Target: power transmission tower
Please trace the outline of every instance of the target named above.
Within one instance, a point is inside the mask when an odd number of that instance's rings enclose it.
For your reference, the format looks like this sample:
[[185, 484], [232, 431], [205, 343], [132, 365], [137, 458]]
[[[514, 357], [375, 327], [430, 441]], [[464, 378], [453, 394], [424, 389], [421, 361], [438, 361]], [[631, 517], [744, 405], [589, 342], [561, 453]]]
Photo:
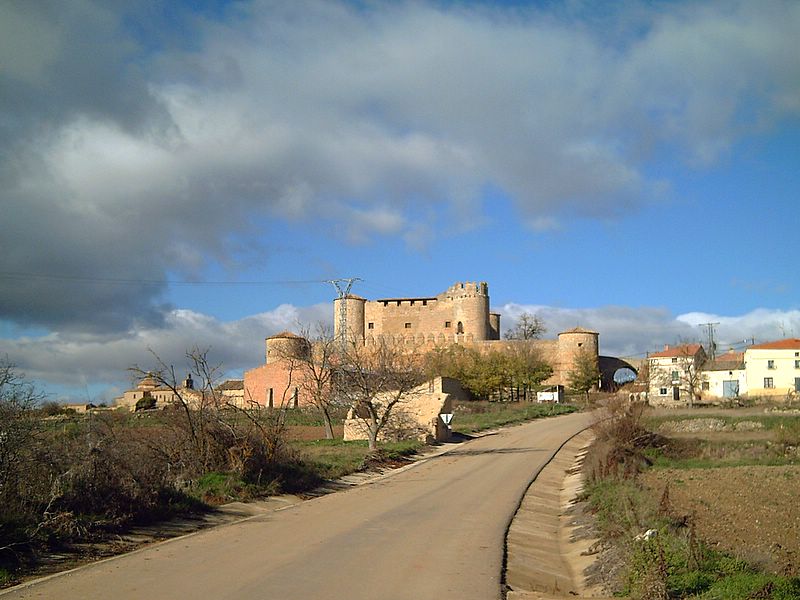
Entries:
[[338, 294], [337, 300], [340, 300], [338, 314], [336, 315], [338, 332], [339, 343], [343, 352], [346, 350], [347, 342], [347, 304], [346, 300], [350, 293], [353, 283], [363, 281], [359, 278], [355, 277], [353, 278], [345, 278], [326, 280], [326, 283], [332, 284], [336, 290]]
[[705, 326], [707, 330], [708, 349], [709, 357], [712, 361], [715, 360], [716, 352], [716, 345], [714, 335], [714, 326], [721, 324], [718, 322], [709, 323], [701, 324], [701, 326]]

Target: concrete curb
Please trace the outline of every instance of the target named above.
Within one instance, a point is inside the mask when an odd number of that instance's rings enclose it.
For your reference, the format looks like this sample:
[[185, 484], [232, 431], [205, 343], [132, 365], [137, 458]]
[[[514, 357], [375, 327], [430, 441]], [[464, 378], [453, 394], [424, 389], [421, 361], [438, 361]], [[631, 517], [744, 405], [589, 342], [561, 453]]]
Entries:
[[579, 597], [590, 592], [584, 584], [583, 569], [591, 563], [592, 559], [581, 554], [593, 541], [585, 540], [578, 544], [572, 543], [569, 518], [564, 516], [564, 512], [582, 488], [582, 480], [577, 470], [594, 436], [587, 428], [575, 435], [556, 451], [549, 462], [537, 473], [508, 529], [506, 545], [505, 582], [508, 589], [506, 597], [512, 600], [526, 600], [571, 597]]

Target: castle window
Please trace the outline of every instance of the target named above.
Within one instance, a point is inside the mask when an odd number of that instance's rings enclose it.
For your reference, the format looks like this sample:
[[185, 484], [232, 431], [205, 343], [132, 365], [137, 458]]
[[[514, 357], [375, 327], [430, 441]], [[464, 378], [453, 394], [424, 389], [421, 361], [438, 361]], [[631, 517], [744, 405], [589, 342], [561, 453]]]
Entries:
[[457, 324], [457, 334], [463, 334], [464, 332], [464, 330], [463, 323], [459, 321]]
[[292, 398], [292, 403], [294, 408], [298, 408], [298, 400], [299, 391], [297, 387], [295, 387], [293, 391]]
[[427, 300], [423, 300], [422, 302], [423, 306], [427, 306]]
[[268, 388], [268, 395], [267, 393], [268, 399], [268, 407], [271, 408], [274, 406], [274, 399], [273, 388]]
[[450, 328], [451, 326], [451, 322], [449, 321], [445, 321], [445, 325], [444, 323], [445, 328]]
[[581, 342], [580, 341], [577, 345], [578, 347], [582, 347], [583, 343]]
[[406, 329], [410, 329], [411, 328], [411, 324], [410, 322], [406, 322], [404, 325], [404, 326]]
[[396, 304], [398, 305], [396, 306], [401, 306], [401, 302], [402, 302], [401, 300], [397, 300]]
[[368, 329], [372, 330], [373, 328], [374, 330], [374, 324], [373, 322], [369, 322], [368, 325]]

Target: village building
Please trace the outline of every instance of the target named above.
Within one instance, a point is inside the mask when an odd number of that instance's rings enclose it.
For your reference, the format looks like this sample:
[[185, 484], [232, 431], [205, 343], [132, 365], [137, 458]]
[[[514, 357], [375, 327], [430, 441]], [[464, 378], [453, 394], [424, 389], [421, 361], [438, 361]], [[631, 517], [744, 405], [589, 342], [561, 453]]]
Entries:
[[[407, 393], [403, 399], [394, 406], [386, 426], [378, 434], [378, 441], [393, 441], [405, 439], [417, 439], [425, 443], [441, 442], [449, 440], [451, 433], [446, 421], [448, 416], [452, 417], [454, 401], [467, 399], [468, 395], [456, 379], [437, 377], [418, 386]], [[349, 411], [344, 424], [344, 441], [369, 439], [368, 429], [365, 416], [359, 416], [357, 409], [353, 407]], [[382, 396], [378, 395], [374, 402], [380, 407], [382, 403]]]
[[264, 364], [244, 372], [243, 392], [243, 400], [245, 404], [256, 404], [266, 407], [281, 407], [296, 408], [311, 405], [311, 399], [306, 389], [304, 371], [302, 364], [312, 350], [310, 342], [304, 338], [288, 331], [284, 331], [266, 339]]
[[681, 406], [690, 405], [702, 398], [701, 369], [707, 358], [704, 348], [699, 344], [681, 344], [676, 346], [666, 345], [663, 351], [652, 354], [648, 357], [648, 370], [649, 381], [648, 400], [651, 405], [662, 406]]
[[800, 339], [790, 338], [755, 345], [748, 347], [745, 352], [745, 364], [748, 394], [754, 396], [777, 397], [782, 396], [787, 398], [800, 394]]
[[790, 400], [800, 395], [800, 339], [790, 338], [749, 346], [742, 352], [730, 351], [712, 359], [707, 358], [703, 347], [699, 344], [683, 344], [665, 349], [648, 357], [649, 379], [648, 400], [651, 405], [670, 406], [686, 406], [695, 401], [715, 402], [743, 397]]
[[748, 387], [745, 366], [745, 353], [732, 351], [706, 361], [702, 367], [701, 380], [701, 392], [703, 400], [732, 399], [747, 395]]

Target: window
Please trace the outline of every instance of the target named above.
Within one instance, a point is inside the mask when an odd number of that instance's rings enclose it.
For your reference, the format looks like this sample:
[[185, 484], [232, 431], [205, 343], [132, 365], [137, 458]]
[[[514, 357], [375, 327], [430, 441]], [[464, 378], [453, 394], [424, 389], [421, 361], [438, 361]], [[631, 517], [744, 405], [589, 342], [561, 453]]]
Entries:
[[664, 387], [661, 387], [659, 390], [659, 395], [664, 396], [666, 396], [668, 393], [668, 388]]
[[410, 322], [406, 322], [404, 325], [405, 329], [409, 329], [411, 328], [411, 324]]
[[401, 300], [397, 300], [396, 303], [397, 306], [401, 306], [401, 302], [402, 302]]
[[767, 363], [767, 368], [770, 369], [775, 369], [775, 361], [773, 360], [768, 360]]
[[675, 371], [672, 371], [671, 374], [672, 381], [675, 381], [679, 379], [679, 373], [676, 369]]
[[444, 327], [446, 328], [450, 328], [451, 326], [451, 322], [449, 321], [445, 321]]
[[769, 389], [774, 388], [774, 381], [772, 377], [765, 377], [764, 380], [764, 387], [765, 389]]
[[273, 392], [273, 388], [269, 388], [267, 396], [268, 396], [268, 407], [272, 408], [274, 405]]
[[677, 357], [673, 357], [671, 360], [671, 361], [673, 364], [677, 363], [678, 360]]
[[427, 306], [427, 300], [423, 300], [422, 302], [423, 306]]
[[794, 363], [794, 368], [796, 369], [800, 369], [800, 360], [795, 360]]
[[707, 391], [710, 389], [710, 383], [707, 381], [703, 381], [701, 387], [702, 390]]
[[464, 330], [463, 323], [459, 321], [457, 324], [457, 334], [463, 334], [464, 332]]
[[374, 330], [374, 324], [373, 322], [369, 322], [368, 325], [368, 329], [372, 330], [373, 328]]

